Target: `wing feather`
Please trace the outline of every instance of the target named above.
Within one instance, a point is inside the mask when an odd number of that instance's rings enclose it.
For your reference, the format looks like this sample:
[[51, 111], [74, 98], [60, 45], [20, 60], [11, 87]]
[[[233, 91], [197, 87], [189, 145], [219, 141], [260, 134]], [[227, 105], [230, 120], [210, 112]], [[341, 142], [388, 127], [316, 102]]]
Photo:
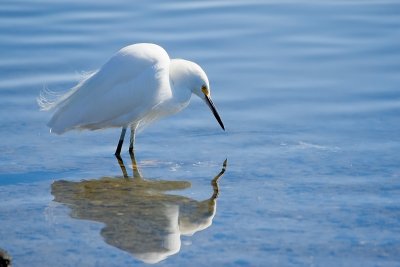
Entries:
[[169, 68], [170, 60], [168, 55], [163, 48], [153, 44], [136, 44], [124, 48], [119, 51], [98, 71], [72, 89], [72, 91], [63, 96], [55, 106], [56, 111], [48, 124], [54, 133], [61, 133], [73, 129], [96, 129], [108, 127], [118, 127], [126, 125], [136, 120], [151, 108], [167, 98], [170, 91], [169, 82]]

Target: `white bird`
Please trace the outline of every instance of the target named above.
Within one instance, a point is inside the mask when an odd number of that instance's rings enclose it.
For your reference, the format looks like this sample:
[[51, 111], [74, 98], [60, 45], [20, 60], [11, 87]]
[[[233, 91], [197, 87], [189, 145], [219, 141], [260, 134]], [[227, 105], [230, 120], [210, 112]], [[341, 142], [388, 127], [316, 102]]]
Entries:
[[48, 123], [52, 133], [61, 134], [70, 130], [94, 130], [113, 127], [123, 127], [115, 154], [119, 156], [127, 128], [130, 127], [131, 133], [129, 151], [133, 152], [136, 130], [160, 118], [177, 113], [188, 105], [192, 94], [197, 95], [208, 105], [221, 127], [225, 130], [223, 123], [211, 99], [209, 82], [207, 76], [200, 66], [193, 62], [181, 59], [170, 59], [166, 51], [161, 47], [154, 44], [141, 43], [127, 46], [118, 51], [114, 56], [97, 71], [85, 78], [68, 92], [52, 102], [44, 91], [37, 100], [43, 110], [55, 110], [54, 114]]

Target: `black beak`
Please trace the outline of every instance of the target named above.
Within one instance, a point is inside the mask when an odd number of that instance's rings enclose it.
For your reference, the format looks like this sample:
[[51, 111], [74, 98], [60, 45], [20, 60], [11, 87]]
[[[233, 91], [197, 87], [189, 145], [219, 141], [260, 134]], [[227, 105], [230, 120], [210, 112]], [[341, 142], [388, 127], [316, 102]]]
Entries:
[[225, 130], [224, 125], [222, 121], [214, 104], [209, 96], [205, 95], [206, 102], [209, 107], [213, 113], [213, 114], [218, 122], [222, 129]]

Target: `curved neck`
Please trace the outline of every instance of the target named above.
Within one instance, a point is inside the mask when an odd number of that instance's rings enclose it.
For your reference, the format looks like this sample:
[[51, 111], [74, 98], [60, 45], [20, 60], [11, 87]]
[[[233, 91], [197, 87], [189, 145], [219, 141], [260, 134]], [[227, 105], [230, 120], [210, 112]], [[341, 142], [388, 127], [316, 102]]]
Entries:
[[164, 103], [166, 109], [168, 109], [168, 112], [172, 114], [176, 113], [185, 108], [189, 104], [192, 93], [188, 90], [184, 88], [178, 86], [174, 86], [171, 81], [171, 85], [172, 97]]
[[175, 113], [184, 108], [189, 104], [192, 93], [191, 86], [187, 77], [187, 71], [182, 66], [180, 60], [172, 59], [171, 61], [169, 75], [170, 80], [170, 84], [172, 95], [171, 99], [168, 102], [168, 106], [171, 108], [176, 109]]

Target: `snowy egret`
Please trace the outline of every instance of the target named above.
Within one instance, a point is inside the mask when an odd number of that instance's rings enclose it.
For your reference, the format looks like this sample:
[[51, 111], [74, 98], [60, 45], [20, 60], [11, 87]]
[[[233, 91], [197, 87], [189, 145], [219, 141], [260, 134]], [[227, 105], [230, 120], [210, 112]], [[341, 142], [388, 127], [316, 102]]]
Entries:
[[131, 133], [129, 151], [132, 152], [135, 140], [135, 134], [137, 130], [160, 118], [177, 113], [188, 105], [192, 94], [197, 95], [208, 105], [221, 127], [225, 130], [223, 123], [211, 99], [209, 82], [207, 76], [200, 66], [193, 62], [181, 59], [170, 59], [166, 51], [160, 46], [153, 44], [142, 43], [126, 46], [119, 51], [97, 71], [89, 75], [80, 82], [68, 92], [52, 101], [46, 92], [42, 92], [37, 101], [43, 110], [55, 110], [54, 114], [48, 123], [52, 133], [61, 134], [72, 129], [85, 130], [83, 129], [94, 130], [113, 127], [123, 127], [115, 154], [119, 156], [127, 128], [130, 127]]

